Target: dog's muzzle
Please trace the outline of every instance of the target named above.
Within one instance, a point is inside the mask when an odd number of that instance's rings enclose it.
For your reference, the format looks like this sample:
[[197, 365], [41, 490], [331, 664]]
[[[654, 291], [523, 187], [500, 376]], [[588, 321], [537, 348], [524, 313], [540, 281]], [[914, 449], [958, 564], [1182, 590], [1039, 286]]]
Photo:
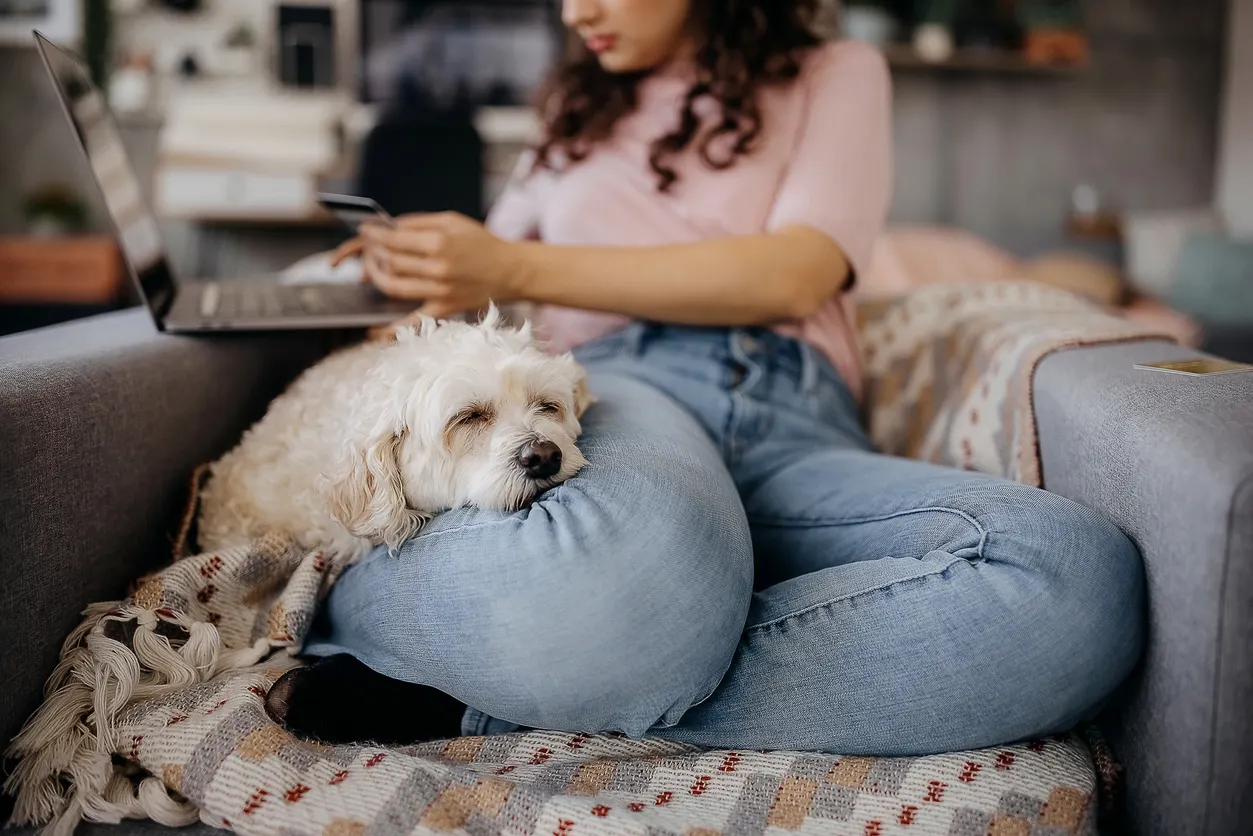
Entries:
[[546, 440], [529, 442], [519, 449], [517, 458], [519, 464], [527, 477], [533, 480], [544, 480], [553, 477], [562, 469], [562, 451], [555, 443]]

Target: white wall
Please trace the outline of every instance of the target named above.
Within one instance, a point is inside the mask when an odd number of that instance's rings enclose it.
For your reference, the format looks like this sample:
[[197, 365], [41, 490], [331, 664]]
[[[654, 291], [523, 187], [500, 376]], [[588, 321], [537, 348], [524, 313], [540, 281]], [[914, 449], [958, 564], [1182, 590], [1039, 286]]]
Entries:
[[1220, 137], [1217, 192], [1219, 207], [1235, 233], [1244, 236], [1253, 236], [1253, 0], [1231, 0], [1226, 87], [1224, 98], [1224, 113]]

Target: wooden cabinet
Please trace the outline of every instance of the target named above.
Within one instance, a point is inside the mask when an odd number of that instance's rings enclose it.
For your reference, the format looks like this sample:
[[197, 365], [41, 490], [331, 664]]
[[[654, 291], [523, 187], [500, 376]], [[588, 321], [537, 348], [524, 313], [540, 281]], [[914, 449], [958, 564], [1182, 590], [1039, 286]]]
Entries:
[[89, 235], [59, 238], [0, 237], [0, 305], [49, 305], [112, 306], [125, 296], [126, 274], [120, 251], [111, 235]]

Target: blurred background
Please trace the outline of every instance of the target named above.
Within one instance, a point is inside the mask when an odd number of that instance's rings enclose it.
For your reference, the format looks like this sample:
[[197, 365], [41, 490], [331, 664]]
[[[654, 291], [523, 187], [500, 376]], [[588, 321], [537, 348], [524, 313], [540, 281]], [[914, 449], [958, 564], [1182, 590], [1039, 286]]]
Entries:
[[[341, 241], [346, 231], [313, 205], [317, 190], [365, 193], [395, 213], [451, 209], [484, 218], [522, 150], [538, 136], [531, 96], [565, 43], [555, 0], [0, 0], [0, 334], [135, 303], [97, 194], [30, 39], [33, 27], [84, 54], [107, 94], [178, 273], [191, 277], [235, 276], [279, 270]], [[1253, 360], [1253, 0], [850, 0], [824, 8], [823, 34], [872, 42], [884, 50], [894, 73], [896, 184], [891, 223], [863, 292], [894, 292], [928, 282], [1034, 278], [1069, 287], [1111, 307], [1173, 327], [1181, 339], [1236, 359]]]

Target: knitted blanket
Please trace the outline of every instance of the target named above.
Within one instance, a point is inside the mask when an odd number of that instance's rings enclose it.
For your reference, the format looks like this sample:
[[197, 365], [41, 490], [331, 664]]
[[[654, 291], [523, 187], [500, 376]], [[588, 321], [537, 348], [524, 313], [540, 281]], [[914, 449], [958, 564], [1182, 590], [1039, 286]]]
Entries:
[[1037, 364], [1052, 352], [1071, 347], [1150, 339], [1178, 342], [1169, 332], [1116, 317], [1068, 292], [1047, 285], [1026, 281], [925, 287], [895, 299], [862, 303], [858, 309], [866, 381], [864, 418], [872, 441], [881, 452], [984, 472], [1039, 487], [1043, 486], [1031, 386]]
[[[923, 758], [865, 758], [811, 753], [703, 751], [674, 743], [599, 735], [542, 733], [460, 739], [414, 747], [324, 746], [295, 739], [267, 718], [262, 704], [269, 685], [291, 666], [319, 603], [342, 568], [277, 532], [248, 546], [191, 556], [182, 547], [172, 565], [138, 581], [126, 600], [92, 605], [63, 646], [61, 661], [48, 680], [45, 700], [7, 753], [18, 762], [4, 789], [16, 795], [14, 824], [49, 824], [51, 834], [68, 836], [82, 819], [105, 822], [143, 816], [171, 826], [201, 820], [249, 836], [358, 836], [369, 833], [582, 834], [713, 834], [791, 831], [830, 834], [1094, 834], [1099, 780], [1088, 745], [1075, 734], [978, 751]], [[1039, 470], [1030, 400], [1030, 376], [1040, 358], [1066, 345], [1160, 336], [1110, 317], [1064, 293], [1031, 284], [1002, 287], [932, 288], [861, 311], [869, 378], [868, 416], [874, 439], [884, 450], [982, 470], [1038, 485]]]

